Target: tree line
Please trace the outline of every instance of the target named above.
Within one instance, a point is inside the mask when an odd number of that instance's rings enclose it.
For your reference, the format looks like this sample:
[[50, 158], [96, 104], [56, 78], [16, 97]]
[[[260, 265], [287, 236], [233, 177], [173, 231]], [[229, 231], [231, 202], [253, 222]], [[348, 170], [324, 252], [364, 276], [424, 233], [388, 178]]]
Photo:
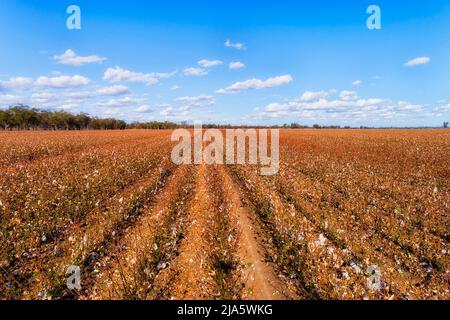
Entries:
[[113, 130], [136, 129], [165, 129], [176, 128], [176, 124], [167, 122], [161, 123], [157, 122], [141, 123], [133, 123], [129, 125], [124, 121], [111, 118], [105, 118], [93, 117], [85, 113], [75, 114], [63, 111], [54, 111], [42, 110], [22, 105], [17, 105], [4, 110], [0, 110], [0, 130]]

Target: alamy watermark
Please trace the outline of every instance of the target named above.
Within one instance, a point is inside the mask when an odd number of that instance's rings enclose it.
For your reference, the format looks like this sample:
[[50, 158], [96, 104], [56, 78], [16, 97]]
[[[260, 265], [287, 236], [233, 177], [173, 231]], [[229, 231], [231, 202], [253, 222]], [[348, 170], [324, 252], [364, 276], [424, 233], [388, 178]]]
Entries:
[[69, 276], [66, 281], [66, 285], [69, 290], [81, 290], [81, 270], [79, 266], [72, 265], [67, 268], [66, 272], [66, 276]]
[[178, 165], [187, 164], [194, 164], [221, 165], [225, 164], [230, 165], [236, 164], [241, 165], [247, 164], [252, 165], [261, 165], [260, 173], [265, 176], [278, 174], [280, 157], [279, 150], [279, 129], [228, 129], [224, 130], [214, 129], [203, 130], [202, 124], [195, 124], [192, 136], [192, 130], [184, 129], [175, 129], [172, 135], [172, 141], [179, 143], [173, 148], [171, 156], [173, 162]]
[[67, 8], [66, 13], [70, 16], [67, 18], [66, 25], [67, 29], [72, 30], [81, 30], [81, 10], [79, 6], [77, 5], [71, 5]]
[[381, 272], [380, 268], [376, 265], [371, 265], [367, 270], [368, 277], [366, 280], [367, 289], [375, 291], [379, 291], [382, 289], [381, 278]]
[[[381, 8], [377, 5], [371, 5], [367, 8], [366, 13], [370, 15], [367, 19], [366, 25], [369, 30], [382, 30], [381, 17]], [[66, 12], [69, 16], [66, 22], [66, 27], [70, 30], [81, 30], [81, 8], [77, 5], [71, 5], [67, 8]]]
[[367, 9], [367, 14], [369, 14], [370, 15], [367, 20], [366, 24], [368, 29], [371, 30], [380, 30], [382, 29], [381, 18], [381, 9], [379, 6], [375, 5], [370, 5]]

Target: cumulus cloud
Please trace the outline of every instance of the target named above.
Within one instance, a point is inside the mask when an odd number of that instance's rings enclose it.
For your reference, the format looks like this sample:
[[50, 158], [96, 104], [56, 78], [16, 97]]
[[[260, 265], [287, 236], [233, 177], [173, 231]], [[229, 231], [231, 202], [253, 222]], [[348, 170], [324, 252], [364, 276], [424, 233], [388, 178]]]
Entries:
[[126, 82], [139, 82], [144, 83], [148, 85], [154, 85], [158, 83], [158, 79], [152, 74], [148, 73], [147, 74], [139, 72], [135, 72], [123, 69], [119, 67], [109, 68], [105, 71], [103, 78], [105, 80], [113, 83]]
[[424, 106], [422, 105], [413, 104], [403, 101], [399, 101], [398, 104], [399, 109], [403, 111], [406, 111], [419, 112], [424, 110]]
[[49, 92], [41, 92], [39, 93], [34, 93], [31, 95], [31, 99], [34, 103], [43, 104], [47, 104], [57, 99], [57, 98], [56, 94]]
[[353, 101], [357, 99], [358, 99], [357, 92], [353, 91], [349, 91], [345, 90], [343, 92], [342, 90], [339, 96], [341, 100], [346, 101]]
[[360, 80], [356, 80], [352, 82], [353, 87], [354, 86], [358, 86], [362, 85], [362, 81]]
[[149, 113], [153, 112], [153, 110], [151, 106], [149, 105], [143, 105], [139, 107], [136, 110], [136, 112], [141, 113]]
[[78, 75], [72, 76], [49, 77], [42, 76], [38, 78], [35, 82], [36, 86], [51, 88], [67, 88], [84, 86], [89, 84], [90, 80], [82, 76]]
[[308, 102], [309, 102], [321, 99], [326, 97], [329, 95], [328, 92], [324, 91], [314, 92], [309, 91], [305, 91], [301, 97], [301, 101]]
[[84, 86], [89, 84], [90, 80], [84, 76], [78, 75], [72, 76], [66, 76], [50, 77], [42, 76], [34, 80], [31, 78], [25, 77], [21, 77], [11, 78], [5, 81], [0, 81], [0, 88], [11, 90], [22, 89], [29, 89], [35, 86], [39, 87], [54, 88], [68, 88]]
[[209, 72], [202, 68], [191, 67], [189, 68], [185, 68], [183, 71], [184, 75], [189, 76], [204, 76], [208, 74], [208, 73]]
[[149, 86], [157, 84], [159, 82], [158, 78], [168, 78], [174, 75], [176, 71], [169, 73], [149, 73], [135, 72], [124, 69], [117, 66], [114, 68], [108, 68], [104, 74], [103, 79], [112, 83], [129, 82], [140, 83], [144, 83]]
[[131, 93], [128, 87], [121, 85], [114, 85], [116, 86], [101, 87], [93, 91], [78, 91], [65, 93], [64, 96], [71, 99], [76, 100], [84, 100], [98, 97], [119, 96], [125, 95]]
[[199, 61], [198, 60], [198, 64], [204, 68], [211, 68], [216, 66], [224, 64], [223, 63], [223, 62], [219, 60], [208, 60], [204, 59]]
[[130, 91], [128, 87], [121, 85], [114, 85], [116, 86], [103, 87], [96, 90], [96, 93], [101, 96], [117, 96], [124, 95], [130, 93]]
[[362, 99], [358, 98], [356, 92], [350, 91], [342, 91], [337, 98], [331, 99], [323, 90], [320, 95], [309, 92], [305, 92], [300, 98], [281, 103], [272, 103], [263, 108], [258, 108], [254, 110], [255, 118], [267, 118], [296, 117], [307, 120], [321, 120], [328, 121], [341, 120], [352, 121], [356, 119], [360, 120], [391, 119], [404, 117], [412, 114], [419, 114], [425, 110], [424, 106], [410, 103], [402, 101], [396, 102], [386, 99], [374, 98]]
[[239, 92], [249, 90], [258, 90], [268, 88], [272, 88], [288, 84], [293, 81], [292, 75], [283, 75], [279, 76], [266, 79], [267, 80], [253, 79], [247, 80], [243, 82], [238, 82], [226, 88], [217, 90], [217, 93], [226, 94]]
[[72, 111], [78, 107], [79, 107], [79, 104], [75, 103], [66, 103], [68, 104], [63, 104], [56, 107], [59, 110], [63, 110], [72, 112]]
[[229, 63], [229, 69], [231, 70], [235, 70], [240, 69], [245, 67], [245, 64], [242, 63], [238, 61], [234, 62]]
[[24, 77], [15, 77], [5, 81], [0, 81], [0, 89], [11, 90], [18, 89], [22, 89], [30, 87], [33, 83], [33, 79], [32, 78]]
[[69, 49], [66, 52], [61, 55], [57, 55], [52, 58], [59, 64], [77, 66], [82, 66], [86, 64], [96, 63], [100, 63], [105, 62], [106, 58], [95, 55], [85, 56], [80, 56], [76, 54], [73, 50]]
[[213, 96], [204, 94], [196, 96], [189, 96], [179, 97], [174, 100], [179, 104], [177, 106], [167, 105], [159, 105], [157, 106], [164, 109], [159, 113], [166, 118], [170, 118], [172, 121], [176, 120], [181, 121], [185, 121], [192, 118], [195, 112], [201, 113], [200, 118], [203, 119], [206, 114], [211, 113], [211, 109], [206, 109], [203, 107], [210, 107], [215, 104], [215, 100]]
[[228, 39], [225, 43], [225, 47], [229, 47], [234, 48], [240, 50], [241, 50], [245, 48], [244, 44], [240, 43], [233, 43]]
[[179, 89], [180, 87], [177, 85], [173, 85], [170, 89], [171, 91], [175, 91]]
[[199, 106], [212, 105], [216, 102], [215, 101], [214, 97], [209, 95], [201, 95], [197, 96], [188, 96], [180, 97], [175, 100], [178, 102], [180, 102], [187, 106], [194, 107]]
[[78, 91], [76, 92], [69, 92], [64, 95], [70, 99], [83, 100], [94, 97], [95, 95], [95, 94], [89, 91]]
[[172, 116], [174, 116], [174, 111], [173, 107], [168, 107], [166, 108], [160, 112], [160, 115], [163, 116], [167, 117]]
[[0, 95], [0, 106], [7, 105], [9, 105], [23, 103], [25, 98], [21, 96], [15, 95], [7, 94], [5, 95]]
[[450, 102], [449, 104], [441, 106], [436, 108], [435, 110], [439, 112], [450, 112]]
[[411, 60], [410, 60], [404, 64], [407, 67], [412, 67], [420, 65], [428, 64], [431, 60], [431, 58], [427, 57], [417, 57], [419, 58], [415, 58]]
[[145, 100], [141, 98], [137, 98], [125, 97], [124, 98], [116, 99], [112, 99], [106, 102], [102, 102], [98, 104], [99, 106], [104, 107], [113, 108], [117, 108], [131, 106], [136, 106], [142, 104]]
[[178, 73], [178, 70], [176, 70], [172, 72], [154, 72], [150, 74], [157, 78], [160, 79], [170, 78]]

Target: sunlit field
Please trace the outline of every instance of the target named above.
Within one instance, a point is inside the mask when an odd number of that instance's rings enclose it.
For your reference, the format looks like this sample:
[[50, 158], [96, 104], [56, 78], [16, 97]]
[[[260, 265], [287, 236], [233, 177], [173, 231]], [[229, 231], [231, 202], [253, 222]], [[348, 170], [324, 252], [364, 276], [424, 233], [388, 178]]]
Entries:
[[[282, 130], [280, 138], [280, 169], [277, 175], [261, 176], [257, 165], [175, 165], [171, 160], [171, 131], [132, 130], [118, 131], [0, 132], [0, 299], [364, 299], [450, 299], [448, 251], [450, 204], [450, 130], [300, 130]], [[79, 266], [81, 270], [81, 289], [67, 290], [68, 266]]]

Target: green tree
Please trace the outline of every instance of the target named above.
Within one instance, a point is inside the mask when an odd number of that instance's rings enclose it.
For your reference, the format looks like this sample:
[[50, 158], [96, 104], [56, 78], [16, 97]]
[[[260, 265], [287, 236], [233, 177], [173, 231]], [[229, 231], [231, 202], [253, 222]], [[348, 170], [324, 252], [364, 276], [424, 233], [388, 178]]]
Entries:
[[7, 130], [10, 126], [10, 115], [8, 111], [0, 110], [0, 127], [5, 130]]

